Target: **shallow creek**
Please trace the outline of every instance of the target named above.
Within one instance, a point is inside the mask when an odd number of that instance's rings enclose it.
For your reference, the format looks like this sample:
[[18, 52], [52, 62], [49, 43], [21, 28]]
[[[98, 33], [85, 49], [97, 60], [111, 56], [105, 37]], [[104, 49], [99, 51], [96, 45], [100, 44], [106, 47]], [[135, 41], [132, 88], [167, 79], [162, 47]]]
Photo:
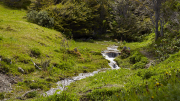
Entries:
[[[70, 78], [66, 78], [63, 80], [57, 82], [57, 86], [58, 84], [57, 88], [51, 88], [50, 90], [43, 94], [43, 95], [47, 95], [47, 96], [52, 95], [57, 91], [55, 90], [60, 90], [60, 91], [56, 93], [59, 93], [67, 88], [65, 87], [71, 84], [71, 83], [76, 81], [79, 80], [83, 79], [87, 77], [94, 76], [94, 74], [96, 74], [100, 72], [102, 72], [108, 69], [106, 68], [103, 69], [99, 69], [96, 71], [94, 71], [90, 73], [81, 73], [77, 76]], [[103, 50], [101, 54], [102, 54], [104, 58], [110, 61], [110, 63], [108, 63], [112, 70], [113, 69], [118, 69], [120, 68], [116, 63], [114, 60], [115, 58], [116, 57], [121, 53], [117, 50], [118, 46], [111, 46], [106, 48], [108, 49], [104, 51]]]

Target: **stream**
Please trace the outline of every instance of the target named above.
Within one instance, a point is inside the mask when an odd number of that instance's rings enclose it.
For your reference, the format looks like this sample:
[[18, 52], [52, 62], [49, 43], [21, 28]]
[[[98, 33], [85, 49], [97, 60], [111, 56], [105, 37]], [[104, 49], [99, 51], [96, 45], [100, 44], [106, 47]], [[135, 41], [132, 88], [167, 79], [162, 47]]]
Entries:
[[[70, 78], [66, 78], [63, 80], [57, 82], [57, 86], [58, 84], [57, 88], [51, 88], [51, 89], [42, 95], [47, 96], [52, 95], [57, 91], [55, 90], [60, 90], [60, 91], [56, 93], [58, 94], [62, 91], [65, 90], [66, 90], [66, 86], [70, 85], [71, 83], [76, 81], [79, 80], [83, 79], [87, 77], [94, 76], [94, 74], [96, 74], [100, 72], [102, 72], [108, 69], [109, 68], [102, 68], [104, 69], [99, 69], [96, 71], [94, 71], [90, 73], [81, 73], [77, 76]], [[116, 63], [114, 60], [116, 56], [117, 57], [119, 54], [120, 56], [120, 52], [117, 50], [118, 46], [111, 46], [106, 48], [108, 49], [106, 50], [101, 52], [101, 53], [105, 59], [109, 60], [111, 62], [107, 64], [112, 68], [110, 69], [118, 69], [120, 68]]]

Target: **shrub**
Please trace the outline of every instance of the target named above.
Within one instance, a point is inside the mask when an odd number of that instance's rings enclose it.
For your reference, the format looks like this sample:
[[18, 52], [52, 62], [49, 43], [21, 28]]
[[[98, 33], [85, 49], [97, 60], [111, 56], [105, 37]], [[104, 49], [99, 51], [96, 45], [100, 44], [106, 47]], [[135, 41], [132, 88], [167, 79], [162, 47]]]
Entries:
[[39, 88], [39, 84], [37, 83], [31, 83], [30, 86], [31, 89], [35, 89]]
[[53, 27], [54, 25], [54, 19], [48, 16], [48, 15], [47, 11], [42, 11], [38, 12], [34, 10], [30, 11], [28, 14], [27, 12], [27, 17], [28, 21], [32, 22], [45, 27]]
[[5, 73], [9, 72], [10, 68], [10, 67], [6, 62], [2, 61], [0, 61], [0, 72]]
[[142, 75], [143, 80], [144, 79], [148, 79], [156, 73], [151, 72], [153, 71], [147, 70], [144, 72], [144, 75]]
[[23, 54], [19, 54], [18, 57], [18, 61], [23, 63], [28, 64], [30, 62], [30, 58], [29, 55]]
[[49, 7], [49, 6], [54, 4], [54, 0], [32, 0], [30, 6], [29, 5], [29, 10], [34, 10], [39, 11], [48, 7]]
[[4, 1], [6, 5], [10, 7], [21, 8], [27, 9], [27, 6], [29, 6], [31, 2], [31, 0], [3, 0], [3, 3]]
[[134, 64], [132, 69], [141, 69], [145, 68], [146, 63], [140, 62], [138, 62]]
[[4, 97], [4, 93], [0, 93], [0, 100], [2, 100], [6, 97]]
[[48, 16], [48, 13], [45, 11], [40, 11], [36, 16], [36, 20], [35, 18], [36, 21], [35, 22], [39, 25], [46, 27], [53, 27], [54, 23], [54, 19]]
[[138, 76], [142, 77], [142, 79], [148, 79], [152, 76], [156, 74], [156, 73], [148, 69], [144, 69], [142, 70], [138, 70], [137, 75]]
[[136, 52], [130, 57], [130, 62], [134, 64], [140, 61], [142, 56], [140, 53]]
[[93, 19], [93, 16], [91, 16], [92, 11], [84, 4], [86, 3], [82, 3], [80, 4], [74, 3], [67, 1], [66, 3], [62, 3], [48, 7], [46, 10], [47, 10], [51, 17], [53, 17], [55, 21], [54, 28], [59, 31], [63, 32], [66, 36], [67, 37], [72, 37], [73, 35], [73, 38], [87, 37], [92, 36], [92, 27], [93, 25], [91, 20]]
[[121, 51], [121, 55], [120, 55], [122, 59], [124, 59], [130, 56], [130, 51], [126, 49], [124, 49]]
[[33, 92], [29, 92], [26, 96], [27, 98], [31, 98], [36, 97], [37, 93], [37, 91], [31, 91]]
[[146, 57], [141, 57], [141, 61], [142, 63], [146, 63], [147, 65], [148, 61], [148, 58]]
[[40, 57], [41, 53], [41, 51], [37, 48], [32, 48], [31, 51], [31, 56], [38, 57]]
[[37, 11], [33, 10], [28, 13], [27, 14], [27, 20], [31, 22], [36, 22], [36, 15], [39, 13]]
[[68, 62], [63, 62], [56, 66], [59, 68], [63, 70], [70, 70], [71, 68], [72, 67], [73, 67], [75, 63], [73, 62], [75, 61], [66, 61]]

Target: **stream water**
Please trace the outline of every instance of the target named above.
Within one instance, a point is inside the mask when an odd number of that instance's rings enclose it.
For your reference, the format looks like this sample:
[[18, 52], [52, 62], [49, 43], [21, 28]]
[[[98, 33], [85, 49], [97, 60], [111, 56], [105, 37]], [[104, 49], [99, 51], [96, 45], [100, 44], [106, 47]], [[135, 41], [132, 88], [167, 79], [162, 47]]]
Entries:
[[[94, 74], [96, 74], [100, 72], [102, 72], [108, 69], [106, 68], [103, 69], [99, 69], [96, 71], [89, 73], [81, 73], [77, 76], [70, 78], [66, 78], [63, 80], [57, 82], [57, 86], [58, 84], [57, 88], [51, 88], [50, 90], [43, 94], [44, 96], [47, 95], [47, 96], [52, 95], [57, 91], [55, 90], [60, 90], [60, 91], [56, 93], [59, 93], [67, 88], [65, 87], [71, 84], [71, 83], [76, 81], [79, 80], [83, 79], [87, 77], [94, 76]], [[115, 58], [116, 57], [121, 53], [117, 50], [118, 46], [111, 46], [106, 48], [108, 49], [104, 51], [102, 51], [102, 53], [103, 57], [111, 62], [109, 63], [108, 63], [112, 70], [113, 69], [118, 69], [120, 68], [116, 63], [114, 60]]]

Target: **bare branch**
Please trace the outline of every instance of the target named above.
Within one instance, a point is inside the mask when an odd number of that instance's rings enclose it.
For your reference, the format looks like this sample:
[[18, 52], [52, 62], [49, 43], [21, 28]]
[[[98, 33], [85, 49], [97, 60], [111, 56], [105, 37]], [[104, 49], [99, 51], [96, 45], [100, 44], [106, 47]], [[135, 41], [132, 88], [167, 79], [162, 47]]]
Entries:
[[41, 68], [35, 64], [32, 60], [31, 58], [31, 60], [33, 63], [36, 69], [42, 70], [41, 69]]

